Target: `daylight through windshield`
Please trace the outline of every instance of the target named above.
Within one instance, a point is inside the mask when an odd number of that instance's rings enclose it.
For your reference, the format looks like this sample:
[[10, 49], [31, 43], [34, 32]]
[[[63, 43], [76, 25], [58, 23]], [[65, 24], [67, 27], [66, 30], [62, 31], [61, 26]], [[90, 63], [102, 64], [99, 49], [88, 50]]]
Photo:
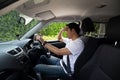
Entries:
[[12, 11], [4, 15], [0, 16], [0, 42], [8, 41], [17, 39], [27, 32], [28, 31], [38, 23], [38, 21], [33, 19], [29, 24], [25, 25], [21, 23], [18, 22], [18, 21], [20, 17], [19, 15], [21, 15], [16, 11]]

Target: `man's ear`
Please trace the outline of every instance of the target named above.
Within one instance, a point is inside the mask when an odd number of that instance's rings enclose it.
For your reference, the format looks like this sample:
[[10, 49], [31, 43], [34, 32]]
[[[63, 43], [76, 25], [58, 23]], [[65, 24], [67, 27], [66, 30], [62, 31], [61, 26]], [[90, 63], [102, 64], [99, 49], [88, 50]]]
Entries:
[[70, 30], [73, 32], [76, 32], [75, 29]]

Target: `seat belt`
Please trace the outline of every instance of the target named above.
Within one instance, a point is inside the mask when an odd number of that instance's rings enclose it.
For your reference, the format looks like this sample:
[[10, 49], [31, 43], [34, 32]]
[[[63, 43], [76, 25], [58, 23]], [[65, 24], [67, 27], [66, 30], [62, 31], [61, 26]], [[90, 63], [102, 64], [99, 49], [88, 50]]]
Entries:
[[60, 63], [64, 70], [66, 74], [69, 74], [67, 75], [72, 76], [72, 73], [70, 65], [69, 55], [67, 55], [67, 64], [65, 64], [63, 60], [60, 60]]
[[72, 73], [71, 70], [70, 62], [69, 55], [67, 55], [67, 64], [68, 68], [70, 71], [70, 73]]

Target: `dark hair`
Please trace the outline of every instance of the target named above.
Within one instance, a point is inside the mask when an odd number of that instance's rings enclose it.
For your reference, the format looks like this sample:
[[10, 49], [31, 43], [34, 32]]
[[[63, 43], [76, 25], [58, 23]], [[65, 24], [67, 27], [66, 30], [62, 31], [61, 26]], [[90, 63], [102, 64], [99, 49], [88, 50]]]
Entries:
[[80, 34], [80, 30], [79, 25], [80, 27], [80, 21], [79, 24], [73, 22], [66, 25], [67, 26], [71, 29], [70, 30], [74, 29], [78, 35]]

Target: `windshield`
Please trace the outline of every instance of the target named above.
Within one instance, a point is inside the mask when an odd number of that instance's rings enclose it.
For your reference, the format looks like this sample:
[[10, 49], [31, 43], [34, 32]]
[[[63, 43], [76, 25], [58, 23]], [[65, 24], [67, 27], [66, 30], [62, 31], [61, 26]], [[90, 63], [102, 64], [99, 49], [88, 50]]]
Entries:
[[4, 15], [0, 16], [0, 42], [4, 42], [18, 39], [19, 38], [28, 31], [32, 28], [34, 27], [34, 24], [35, 26], [38, 22], [38, 21], [34, 19], [29, 23], [26, 25], [18, 22], [18, 21], [20, 17], [18, 16], [21, 14], [16, 11], [12, 11]]

